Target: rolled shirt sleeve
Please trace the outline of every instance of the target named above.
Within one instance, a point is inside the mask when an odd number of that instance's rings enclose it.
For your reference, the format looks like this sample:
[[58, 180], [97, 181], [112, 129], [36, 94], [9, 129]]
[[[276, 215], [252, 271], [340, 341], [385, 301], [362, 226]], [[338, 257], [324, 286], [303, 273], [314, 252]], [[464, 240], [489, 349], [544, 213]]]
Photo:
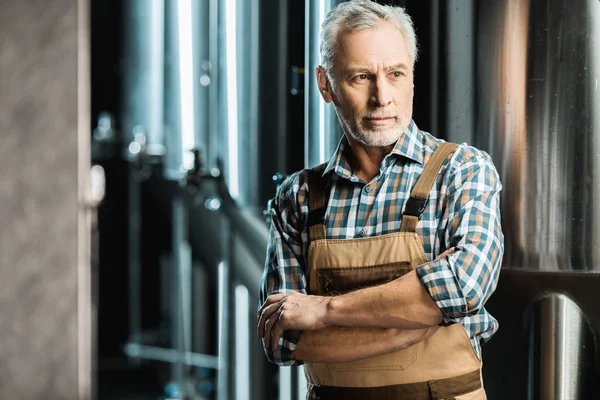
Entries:
[[455, 252], [445, 257], [417, 266], [416, 273], [443, 314], [442, 325], [447, 326], [459, 322], [465, 317], [477, 314], [495, 289], [499, 275], [503, 251], [503, 235], [501, 229], [499, 202], [499, 193], [502, 187], [498, 174], [489, 155], [470, 147], [459, 156], [460, 161], [448, 169], [447, 175], [443, 179], [448, 180], [445, 215], [446, 227], [444, 234], [445, 248], [455, 247]]
[[[307, 184], [301, 172], [288, 177], [280, 187], [275, 198], [269, 202], [268, 213], [271, 224], [267, 252], [266, 263], [261, 281], [259, 297], [261, 306], [269, 295], [281, 293], [296, 292], [306, 294], [305, 259], [305, 244], [308, 238], [304, 228], [308, 210], [305, 205], [301, 205], [307, 194]], [[300, 365], [302, 361], [297, 361], [291, 356], [302, 335], [302, 331], [285, 330], [281, 337], [276, 351], [265, 349], [265, 354], [270, 361], [281, 366]]]

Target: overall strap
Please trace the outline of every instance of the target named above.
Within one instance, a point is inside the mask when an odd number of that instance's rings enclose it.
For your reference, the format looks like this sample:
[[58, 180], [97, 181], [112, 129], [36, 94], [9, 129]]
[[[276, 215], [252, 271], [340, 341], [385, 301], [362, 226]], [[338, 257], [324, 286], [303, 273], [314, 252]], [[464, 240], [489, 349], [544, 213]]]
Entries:
[[416, 232], [417, 223], [425, 209], [427, 199], [442, 165], [448, 156], [453, 153], [458, 146], [457, 144], [445, 142], [438, 147], [426, 164], [422, 173], [411, 192], [410, 197], [407, 201], [403, 214], [400, 232]]
[[307, 226], [309, 229], [309, 240], [312, 241], [321, 239], [325, 239], [325, 215], [326, 209], [325, 184], [325, 180], [322, 176], [326, 166], [326, 162], [308, 170], [309, 213], [307, 220]]

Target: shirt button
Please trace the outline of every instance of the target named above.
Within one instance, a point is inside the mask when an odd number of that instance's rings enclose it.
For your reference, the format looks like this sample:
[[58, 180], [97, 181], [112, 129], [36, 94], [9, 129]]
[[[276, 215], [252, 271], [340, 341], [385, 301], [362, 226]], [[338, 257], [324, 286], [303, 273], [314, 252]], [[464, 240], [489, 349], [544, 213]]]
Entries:
[[367, 193], [369, 193], [371, 189], [370, 190], [370, 185], [366, 185], [364, 188], [364, 191]]
[[364, 237], [365, 233], [365, 231], [363, 228], [358, 234], [359, 237]]

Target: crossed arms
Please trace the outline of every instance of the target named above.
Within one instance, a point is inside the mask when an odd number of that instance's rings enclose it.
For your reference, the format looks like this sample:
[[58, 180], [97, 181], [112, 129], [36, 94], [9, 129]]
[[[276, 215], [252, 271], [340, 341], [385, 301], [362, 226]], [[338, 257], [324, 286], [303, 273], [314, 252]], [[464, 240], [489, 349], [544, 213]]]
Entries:
[[[259, 311], [257, 328], [259, 338], [263, 338], [265, 350], [272, 353], [277, 352], [280, 338], [285, 330], [304, 331], [292, 355], [296, 360], [308, 362], [342, 362], [358, 360], [410, 347], [436, 332], [442, 320], [442, 313], [418, 278], [414, 271], [398, 279], [385, 284], [348, 293], [342, 296], [330, 297], [307, 295], [295, 292], [269, 296]], [[444, 257], [453, 251], [449, 250], [441, 256]]]
[[281, 365], [290, 365], [300, 362], [339, 362], [356, 360], [409, 347], [434, 333], [440, 325], [450, 325], [478, 313], [495, 289], [503, 250], [499, 208], [499, 192], [501, 188], [496, 171], [488, 157], [477, 156], [456, 167], [445, 194], [445, 226], [440, 248], [453, 248], [453, 252], [443, 253], [433, 260], [419, 266], [414, 271], [386, 284], [359, 290], [335, 297], [306, 295], [306, 280], [304, 276], [304, 261], [306, 234], [303, 230], [300, 215], [307, 214], [307, 207], [302, 200], [307, 197], [307, 187], [302, 175], [294, 175], [280, 190], [270, 209], [272, 222], [267, 264], [261, 287], [262, 305], [259, 310], [257, 322], [258, 337], [262, 338], [267, 358]]

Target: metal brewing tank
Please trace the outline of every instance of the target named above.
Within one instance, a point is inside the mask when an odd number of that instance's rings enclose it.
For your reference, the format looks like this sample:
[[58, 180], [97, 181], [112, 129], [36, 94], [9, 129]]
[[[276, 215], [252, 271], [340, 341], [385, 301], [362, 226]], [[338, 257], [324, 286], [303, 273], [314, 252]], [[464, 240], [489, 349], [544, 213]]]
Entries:
[[[468, 8], [474, 16], [469, 37], [449, 35], [447, 41], [454, 43], [458, 41], [473, 59], [473, 76], [468, 84], [472, 95], [472, 144], [489, 152], [500, 174], [504, 187], [501, 199], [505, 240], [505, 256], [498, 288], [486, 306], [500, 321], [500, 330], [483, 349], [485, 383], [490, 399], [525, 399], [564, 400], [600, 398], [598, 386], [600, 349], [597, 340], [600, 327], [600, 157], [600, 0], [481, 0], [456, 2], [457, 6]], [[447, 112], [447, 134], [450, 139], [464, 134], [453, 129], [453, 112]], [[447, 101], [454, 106], [465, 99], [457, 92], [449, 91]], [[461, 61], [452, 59], [457, 54], [448, 54], [450, 70]]]

